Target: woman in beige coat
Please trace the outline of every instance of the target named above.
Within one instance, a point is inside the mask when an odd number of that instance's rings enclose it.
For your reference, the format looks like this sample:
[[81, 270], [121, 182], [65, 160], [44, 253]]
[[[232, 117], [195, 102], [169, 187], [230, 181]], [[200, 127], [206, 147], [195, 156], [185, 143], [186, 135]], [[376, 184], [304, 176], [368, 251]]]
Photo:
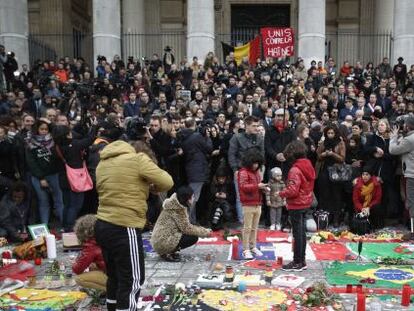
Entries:
[[193, 190], [187, 186], [182, 186], [172, 196], [164, 201], [163, 209], [154, 227], [151, 239], [151, 243], [154, 250], [164, 259], [168, 261], [180, 261], [180, 257], [178, 252], [182, 249], [189, 247], [197, 243], [199, 237], [209, 237], [211, 230], [190, 223], [187, 211], [188, 207], [191, 206], [193, 199]]

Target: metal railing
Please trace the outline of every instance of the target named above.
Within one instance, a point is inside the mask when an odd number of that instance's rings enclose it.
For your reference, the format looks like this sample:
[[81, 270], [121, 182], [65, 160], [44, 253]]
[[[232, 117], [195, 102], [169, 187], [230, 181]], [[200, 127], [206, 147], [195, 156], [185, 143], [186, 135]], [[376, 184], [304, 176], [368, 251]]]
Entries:
[[[326, 33], [326, 57], [333, 57], [339, 67], [346, 59], [352, 64], [359, 60], [364, 64], [371, 61], [378, 65], [384, 56], [391, 57], [392, 45], [392, 34], [388, 32], [371, 34], [345, 33]], [[29, 51], [31, 64], [38, 59], [56, 59], [64, 56], [75, 57], [82, 56], [88, 63], [93, 64], [93, 45], [92, 34], [84, 33], [74, 30], [72, 34], [29, 34]], [[180, 62], [186, 55], [186, 32], [182, 31], [152, 34], [141, 34], [134, 31], [122, 34], [121, 56], [126, 60], [130, 55], [137, 59], [150, 58], [154, 52], [162, 56], [166, 45], [172, 47], [176, 63]], [[259, 32], [259, 28], [251, 28], [241, 29], [237, 28], [230, 34], [215, 34], [215, 53], [223, 62], [221, 42], [234, 46], [243, 44], [253, 39]]]

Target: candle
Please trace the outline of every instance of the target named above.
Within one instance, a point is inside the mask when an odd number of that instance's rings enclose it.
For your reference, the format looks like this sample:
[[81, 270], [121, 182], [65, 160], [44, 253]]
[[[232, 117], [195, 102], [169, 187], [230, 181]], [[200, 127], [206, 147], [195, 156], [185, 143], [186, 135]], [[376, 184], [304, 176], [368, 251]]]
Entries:
[[404, 284], [406, 285], [403, 285], [402, 293], [402, 297], [401, 304], [403, 306], [409, 306], [410, 302], [411, 290], [411, 288], [409, 284]]
[[363, 289], [362, 285], [357, 285], [357, 291], [355, 292], [359, 293], [363, 293], [363, 292], [362, 288]]
[[357, 296], [357, 311], [363, 311], [367, 310], [365, 309], [366, 303], [366, 299], [365, 294], [361, 293], [358, 293]]
[[346, 293], [352, 293], [352, 286], [353, 288], [352, 284], [347, 284], [346, 287]]
[[282, 256], [278, 256], [277, 259], [277, 264], [279, 265], [283, 265], [283, 257]]
[[233, 239], [232, 242], [232, 258], [233, 260], [237, 260], [238, 258], [238, 239]]

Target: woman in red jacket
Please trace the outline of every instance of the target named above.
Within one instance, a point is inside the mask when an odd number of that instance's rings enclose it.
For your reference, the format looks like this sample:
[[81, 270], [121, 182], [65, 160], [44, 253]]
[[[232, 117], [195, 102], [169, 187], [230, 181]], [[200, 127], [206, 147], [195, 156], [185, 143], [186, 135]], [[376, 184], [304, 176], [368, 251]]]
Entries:
[[[82, 245], [82, 249], [76, 260], [72, 266], [72, 271], [77, 275], [75, 279], [77, 284], [82, 287], [96, 289], [105, 292], [107, 280], [105, 263], [103, 257], [101, 248], [96, 244], [94, 228], [96, 221], [96, 215], [89, 214], [79, 218], [75, 223], [74, 230], [80, 245]], [[88, 268], [90, 272], [85, 272]]]
[[305, 258], [306, 246], [306, 221], [305, 216], [312, 203], [313, 197], [314, 182], [316, 177], [315, 171], [310, 160], [306, 159], [307, 147], [302, 141], [293, 141], [285, 148], [284, 153], [285, 158], [292, 160], [293, 164], [289, 171], [286, 183], [286, 187], [283, 191], [279, 192], [279, 196], [286, 199], [286, 205], [292, 225], [292, 230], [294, 242], [294, 251], [293, 261], [288, 264], [282, 266], [282, 270], [287, 271], [301, 271], [307, 269]]
[[259, 169], [264, 162], [263, 156], [257, 149], [253, 148], [246, 151], [242, 159], [242, 168], [238, 171], [237, 180], [243, 212], [243, 228], [242, 232], [243, 248], [243, 259], [253, 259], [253, 256], [261, 257], [263, 254], [256, 246], [257, 230], [261, 214], [262, 196], [261, 190], [266, 189], [266, 185], [260, 181], [262, 180]]
[[355, 210], [357, 213], [361, 212], [369, 217], [370, 222], [374, 228], [381, 228], [383, 225], [383, 220], [378, 210], [380, 207], [382, 196], [382, 189], [381, 184], [377, 176], [373, 176], [374, 167], [372, 167], [365, 165], [362, 171], [361, 177], [359, 177], [354, 181], [353, 196], [353, 201]]

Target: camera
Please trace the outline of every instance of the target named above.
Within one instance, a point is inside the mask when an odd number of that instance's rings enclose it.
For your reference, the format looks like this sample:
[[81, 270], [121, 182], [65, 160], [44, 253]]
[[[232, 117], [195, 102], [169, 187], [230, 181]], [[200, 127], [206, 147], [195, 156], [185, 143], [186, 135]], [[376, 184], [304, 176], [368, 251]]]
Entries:
[[101, 55], [98, 55], [97, 58], [98, 63], [99, 62], [106, 61], [106, 57]]
[[133, 117], [133, 118], [129, 120], [126, 126], [126, 133], [128, 137], [128, 139], [133, 140], [141, 140], [145, 139], [145, 136], [148, 128], [147, 123], [144, 118], [140, 117]]
[[223, 215], [223, 211], [221, 207], [219, 206], [218, 206], [215, 211], [213, 215], [212, 221], [212, 225], [215, 226], [217, 226], [219, 223]]

